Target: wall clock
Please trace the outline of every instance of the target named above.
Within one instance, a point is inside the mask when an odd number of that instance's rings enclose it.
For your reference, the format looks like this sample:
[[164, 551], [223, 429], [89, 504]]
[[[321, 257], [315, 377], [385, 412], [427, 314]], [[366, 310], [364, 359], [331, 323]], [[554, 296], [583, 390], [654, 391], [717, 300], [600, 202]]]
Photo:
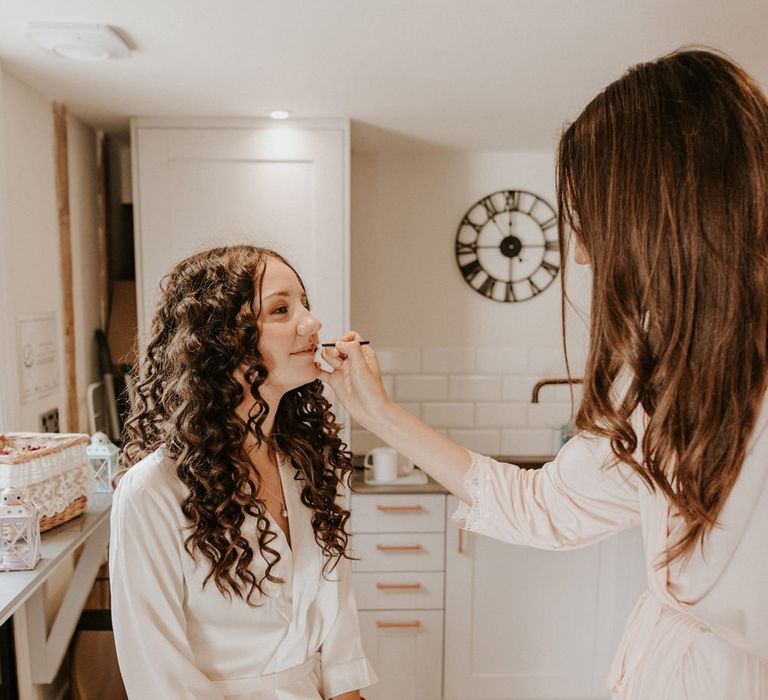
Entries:
[[462, 219], [456, 235], [455, 256], [462, 277], [474, 291], [491, 300], [502, 302], [521, 302], [537, 296], [553, 282], [560, 270], [560, 253], [557, 232], [557, 216], [552, 206], [539, 195], [523, 190], [502, 190], [487, 195], [471, 206]]

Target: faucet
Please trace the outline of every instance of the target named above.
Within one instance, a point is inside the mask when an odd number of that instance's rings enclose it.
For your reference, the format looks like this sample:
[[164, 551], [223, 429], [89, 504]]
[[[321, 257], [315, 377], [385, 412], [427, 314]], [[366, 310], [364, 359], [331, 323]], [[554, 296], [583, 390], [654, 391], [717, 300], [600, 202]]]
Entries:
[[532, 392], [531, 403], [539, 403], [539, 392], [541, 388], [547, 385], [576, 384], [584, 383], [582, 378], [546, 378], [538, 381], [534, 386]]

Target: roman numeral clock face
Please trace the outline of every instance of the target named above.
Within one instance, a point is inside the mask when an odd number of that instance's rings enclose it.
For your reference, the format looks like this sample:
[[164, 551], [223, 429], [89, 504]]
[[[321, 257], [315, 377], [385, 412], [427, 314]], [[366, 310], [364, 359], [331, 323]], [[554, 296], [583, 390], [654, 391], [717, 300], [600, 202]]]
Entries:
[[501, 302], [518, 302], [530, 299], [539, 294], [554, 281], [560, 268], [560, 257], [556, 212], [544, 199], [530, 192], [519, 190], [506, 190], [492, 193], [477, 202], [466, 212], [457, 231], [455, 247], [456, 260], [462, 275], [471, 288], [488, 299]]

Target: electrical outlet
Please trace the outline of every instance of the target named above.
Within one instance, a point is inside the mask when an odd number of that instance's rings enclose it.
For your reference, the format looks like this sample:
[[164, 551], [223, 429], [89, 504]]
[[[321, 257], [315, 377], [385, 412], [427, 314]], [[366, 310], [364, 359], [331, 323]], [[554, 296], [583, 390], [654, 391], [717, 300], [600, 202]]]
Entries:
[[59, 412], [57, 407], [39, 415], [39, 428], [41, 432], [50, 433], [56, 433], [60, 432], [59, 423]]

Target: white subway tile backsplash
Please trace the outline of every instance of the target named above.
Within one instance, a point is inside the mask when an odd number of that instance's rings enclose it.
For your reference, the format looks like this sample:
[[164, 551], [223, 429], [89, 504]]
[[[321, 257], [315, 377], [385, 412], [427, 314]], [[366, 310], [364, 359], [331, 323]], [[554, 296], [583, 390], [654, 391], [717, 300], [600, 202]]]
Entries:
[[537, 348], [529, 350], [528, 369], [529, 374], [541, 377], [566, 377], [566, 372], [563, 348]]
[[503, 402], [484, 402], [475, 404], [475, 426], [479, 428], [508, 428], [525, 427], [528, 423], [528, 418], [527, 405], [523, 403]]
[[528, 424], [530, 427], [549, 428], [553, 428], [558, 429], [570, 419], [571, 415], [571, 408], [570, 403], [558, 403], [548, 402], [546, 403], [530, 404], [528, 407]]
[[418, 418], [421, 418], [421, 404], [417, 402], [411, 402], [399, 401], [398, 404], [402, 408]]
[[381, 439], [364, 429], [351, 429], [350, 448], [355, 454], [364, 454], [376, 447], [384, 446], [385, 444]]
[[547, 430], [526, 429], [524, 430], [503, 430], [501, 436], [501, 450], [500, 454], [521, 457], [539, 455], [554, 455], [559, 442], [559, 431]]
[[466, 375], [449, 376], [449, 398], [453, 400], [464, 401], [472, 401], [497, 400], [501, 398], [502, 390], [502, 382], [500, 376]]
[[[549, 390], [551, 393], [551, 398], [556, 401], [571, 402], [570, 389], [572, 388], [568, 385], [561, 385], [555, 387], [544, 389], [543, 391]], [[574, 402], [577, 407], [583, 397], [583, 386], [580, 384], [572, 385]]]
[[398, 375], [395, 380], [395, 387], [394, 396], [397, 401], [429, 401], [444, 400], [448, 398], [448, 378], [443, 375]]
[[505, 401], [514, 401], [527, 403], [531, 401], [532, 390], [537, 380], [537, 377], [527, 376], [503, 376], [502, 397]]
[[488, 455], [496, 455], [500, 454], [501, 439], [499, 430], [463, 429], [454, 429], [448, 431], [448, 437], [452, 440], [472, 451]]
[[389, 348], [385, 347], [376, 349], [376, 354], [380, 369], [382, 373], [395, 374], [418, 374], [421, 370], [421, 352], [419, 348]]
[[[548, 386], [542, 389], [539, 404], [531, 404], [532, 387], [542, 378], [566, 377], [562, 348], [549, 346], [536, 348], [470, 347], [431, 347], [421, 348], [393, 347], [377, 348], [383, 383], [388, 394], [407, 411], [420, 418], [438, 431], [470, 449], [486, 454], [524, 456], [553, 454], [559, 446], [559, 428], [571, 418], [571, 405], [568, 385]], [[351, 443], [355, 453], [364, 453], [384, 442], [351, 421]], [[575, 388], [575, 408], [581, 399], [581, 386]], [[581, 376], [573, 367], [573, 377]]]
[[586, 356], [569, 351], [569, 365], [572, 376], [577, 377], [583, 377], [586, 364]]
[[477, 364], [477, 372], [484, 374], [498, 374], [502, 375], [513, 374], [526, 374], [528, 370], [528, 351], [525, 349], [513, 348], [478, 348], [476, 352]]
[[424, 348], [422, 351], [422, 372], [427, 373], [473, 373], [475, 370], [475, 352], [474, 348]]
[[465, 428], [473, 425], [473, 418], [474, 412], [472, 403], [424, 403], [422, 406], [422, 420], [434, 427], [455, 428]]

